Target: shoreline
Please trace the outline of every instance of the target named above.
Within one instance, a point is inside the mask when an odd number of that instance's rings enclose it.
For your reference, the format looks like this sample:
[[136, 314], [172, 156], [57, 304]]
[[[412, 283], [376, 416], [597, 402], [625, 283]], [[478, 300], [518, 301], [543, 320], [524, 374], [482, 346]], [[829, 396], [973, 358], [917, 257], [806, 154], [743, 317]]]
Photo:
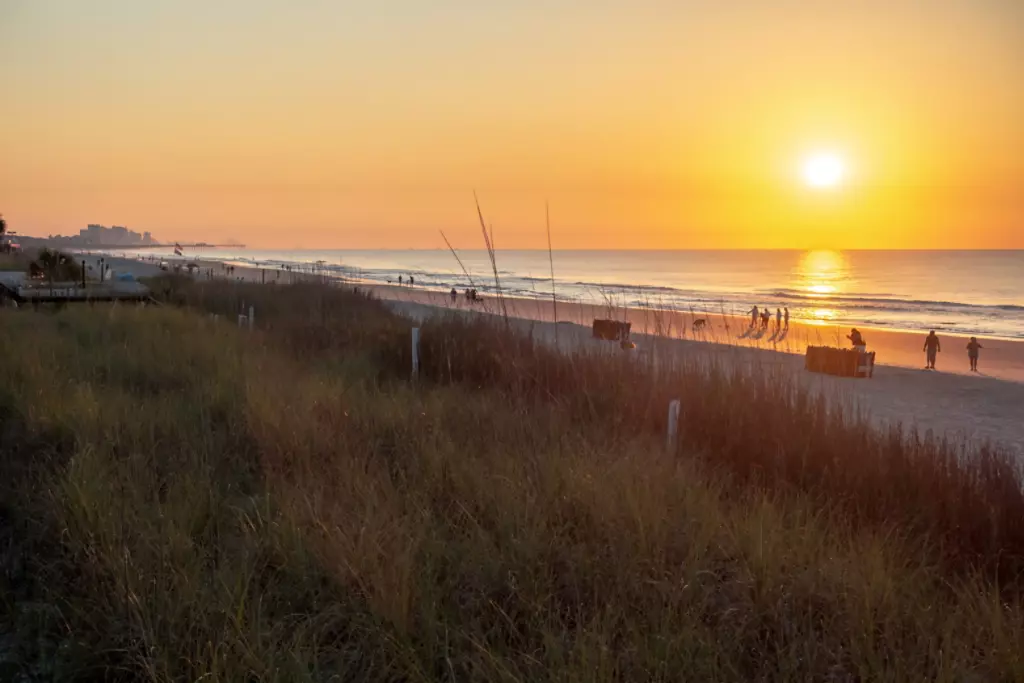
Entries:
[[[926, 332], [910, 333], [863, 328], [869, 349], [877, 352], [874, 378], [866, 379], [843, 378], [805, 372], [803, 357], [807, 342], [835, 343], [837, 331], [793, 320], [781, 341], [773, 331], [763, 334], [747, 334], [750, 320], [710, 312], [708, 329], [694, 334], [688, 313], [630, 309], [559, 301], [556, 321], [551, 300], [506, 299], [509, 317], [522, 329], [545, 343], [607, 349], [608, 343], [591, 340], [590, 330], [593, 317], [629, 318], [641, 354], [655, 347], [658, 354], [701, 356], [766, 369], [777, 367], [789, 372], [806, 388], [842, 405], [866, 412], [876, 427], [900, 425], [917, 430], [923, 438], [929, 434], [976, 443], [990, 441], [1024, 458], [1024, 420], [1019, 419], [1024, 400], [1024, 342], [984, 340], [979, 373], [970, 373], [964, 339], [941, 334], [946, 343], [936, 371], [923, 371], [924, 355], [921, 350]], [[406, 317], [420, 320], [444, 311], [501, 315], [495, 298], [490, 297], [471, 305], [460, 295], [453, 304], [448, 295], [406, 286], [343, 282], [376, 295]], [[111, 266], [140, 278], [163, 273], [155, 264], [129, 259], [112, 260]], [[247, 282], [261, 282], [260, 269], [235, 266], [234, 279]], [[220, 262], [196, 261], [216, 278], [229, 278]], [[288, 276], [288, 281], [342, 281], [332, 278], [296, 272]], [[282, 278], [267, 281], [267, 287], [286, 280]]]
[[[767, 332], [751, 331], [750, 318], [708, 309], [692, 313], [650, 308], [631, 308], [615, 305], [557, 300], [558, 322], [567, 322], [590, 328], [593, 318], [612, 318], [631, 322], [632, 334], [764, 350], [802, 357], [808, 345], [848, 347], [847, 328], [793, 319], [787, 329], [776, 332], [774, 314]], [[869, 351], [876, 352], [876, 365], [916, 370], [921, 372], [987, 378], [1024, 384], [1024, 341], [980, 336], [983, 345], [977, 374], [970, 371], [966, 348], [969, 336], [941, 333], [940, 340], [946, 341], [938, 357], [937, 371], [924, 371], [925, 357], [922, 346], [928, 330], [908, 331], [879, 327], [861, 326]], [[275, 271], [273, 280], [268, 276], [265, 284], [294, 282], [305, 279], [341, 282], [372, 292], [382, 300], [414, 302], [444, 309], [501, 314], [496, 297], [489, 295], [476, 303], [469, 303], [460, 292], [453, 304], [447, 293], [402, 285], [342, 279], [334, 276], [292, 271]], [[556, 322], [551, 299], [505, 297], [508, 316], [539, 322]], [[107, 257], [111, 265], [140, 278], [162, 273], [154, 262], [126, 257]], [[248, 282], [262, 282], [263, 276], [259, 267], [235, 265], [234, 278]], [[212, 269], [214, 277], [227, 277], [224, 262], [194, 259], [201, 269]], [[693, 332], [693, 317], [707, 319], [707, 327], [701, 332]]]
[[[610, 281], [578, 271], [583, 267], [577, 258], [572, 272], [558, 280], [558, 297], [565, 302], [603, 303], [608, 297], [619, 306], [685, 311], [706, 309], [718, 313], [723, 306], [729, 314], [742, 317], [751, 306], [768, 304], [771, 309], [788, 304], [796, 321], [827, 327], [839, 323], [894, 332], [914, 332], [931, 325], [940, 334], [1024, 342], [1024, 308], [1019, 299], [1006, 290], [993, 289], [989, 296], [960, 294], [959, 289], [939, 286], [935, 291], [915, 288], [916, 278], [910, 278], [899, 294], [876, 294], [892, 290], [874, 282], [875, 289], [864, 291], [859, 287], [840, 288], [835, 296], [815, 293], [821, 290], [778, 280], [777, 273], [766, 274], [767, 280], [756, 280], [756, 272], [738, 272], [724, 279], [716, 275], [706, 282], [699, 273], [692, 278], [684, 276], [685, 269], [666, 280], [665, 262], [656, 261], [650, 276], [628, 257], [624, 266], [632, 270], [619, 272], [614, 264], [603, 264], [602, 268], [611, 268]], [[166, 255], [168, 262], [196, 259], [212, 262], [219, 261], [241, 268], [267, 269], [268, 275], [289, 263], [294, 272], [320, 273], [377, 287], [395, 283], [399, 275], [415, 275], [418, 287], [446, 294], [452, 285], [462, 291], [467, 285], [462, 275], [446, 268], [452, 264], [450, 255], [442, 265], [435, 256], [422, 262], [411, 256], [390, 259], [385, 252], [372, 259], [353, 256], [350, 262], [336, 252], [324, 251], [325, 262], [312, 262], [318, 257], [315, 251], [298, 253], [196, 253], [178, 257]], [[540, 273], [533, 262], [519, 258], [512, 249], [510, 271], [501, 276], [507, 297], [550, 300], [547, 258]], [[493, 297], [490, 262], [486, 262], [486, 273], [478, 272], [480, 262], [473, 266], [478, 288]], [[123, 255], [147, 260], [153, 257], [145, 253]], [[444, 250], [426, 250], [439, 255]], [[398, 267], [405, 263], [407, 273]]]
[[[632, 334], [649, 335], [671, 339], [761, 350], [802, 357], [808, 345], [848, 347], [848, 329], [791, 319], [789, 328], [776, 332], [774, 316], [767, 332], [751, 331], [750, 319], [714, 311], [689, 313], [649, 309], [626, 308], [585, 303], [558, 301], [558, 322], [568, 322], [589, 328], [594, 318], [612, 318], [632, 322]], [[977, 374], [970, 371], [966, 348], [969, 337], [950, 334], [939, 334], [944, 343], [935, 373], [990, 378], [1024, 384], [1024, 341], [982, 337], [983, 348]], [[924, 371], [925, 355], [922, 348], [928, 329], [914, 332], [864, 326], [859, 328], [866, 338], [868, 350], [876, 352], [876, 365]], [[490, 296], [480, 304], [469, 304], [461, 294], [453, 305], [447, 295], [405, 286], [353, 283], [372, 292], [381, 299], [412, 302], [453, 310], [473, 310], [500, 315], [496, 299]], [[551, 300], [506, 298], [509, 316], [540, 322], [555, 322]], [[694, 332], [691, 321], [694, 317], [707, 319], [707, 325], [703, 332]]]

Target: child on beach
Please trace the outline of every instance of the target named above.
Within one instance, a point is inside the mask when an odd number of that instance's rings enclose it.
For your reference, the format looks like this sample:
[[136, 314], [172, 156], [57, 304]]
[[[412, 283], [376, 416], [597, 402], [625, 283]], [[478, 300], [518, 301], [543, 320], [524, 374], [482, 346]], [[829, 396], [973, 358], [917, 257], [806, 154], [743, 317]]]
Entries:
[[970, 364], [970, 368], [972, 372], [978, 372], [977, 367], [979, 355], [979, 349], [983, 348], [981, 344], [977, 341], [976, 337], [971, 337], [969, 342], [966, 347], [967, 348]]

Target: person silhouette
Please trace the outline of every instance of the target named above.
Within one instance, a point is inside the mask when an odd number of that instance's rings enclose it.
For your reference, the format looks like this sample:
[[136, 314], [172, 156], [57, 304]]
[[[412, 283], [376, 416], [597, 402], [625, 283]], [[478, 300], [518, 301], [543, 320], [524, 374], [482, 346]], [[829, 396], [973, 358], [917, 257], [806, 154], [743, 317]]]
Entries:
[[788, 330], [789, 328], [789, 322], [790, 316], [789, 312], [788, 307], [784, 307], [784, 315], [785, 329]]
[[777, 308], [776, 315], [776, 332], [781, 331], [782, 327], [782, 310], [779, 308]]
[[967, 348], [970, 364], [970, 368], [972, 372], [978, 372], [977, 366], [979, 355], [979, 350], [984, 347], [977, 341], [976, 337], [971, 337], [969, 342], [966, 347]]
[[455, 288], [453, 287], [450, 291], [450, 298], [452, 303], [455, 303], [457, 299], [457, 292]]
[[863, 351], [866, 347], [866, 343], [862, 335], [858, 329], [853, 328], [847, 337], [851, 342], [852, 346], [859, 351]]
[[939, 339], [934, 330], [931, 330], [925, 341], [923, 350], [926, 352], [926, 369], [936, 369], [935, 366], [937, 353], [941, 352], [941, 347]]
[[757, 325], [759, 317], [759, 308], [755, 305], [751, 311], [751, 328], [755, 328]]
[[400, 275], [398, 277], [398, 284], [401, 286], [403, 283], [403, 277], [404, 276]]

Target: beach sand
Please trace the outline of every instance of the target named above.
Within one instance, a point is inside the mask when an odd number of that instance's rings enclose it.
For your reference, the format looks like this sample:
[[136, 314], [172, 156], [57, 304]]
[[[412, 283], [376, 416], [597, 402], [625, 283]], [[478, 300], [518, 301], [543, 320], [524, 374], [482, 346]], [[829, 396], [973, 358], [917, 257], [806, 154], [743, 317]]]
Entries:
[[[631, 321], [634, 334], [653, 334], [692, 341], [705, 342], [792, 354], [803, 355], [808, 345], [851, 346], [846, 337], [851, 328], [792, 320], [788, 329], [776, 332], [774, 314], [768, 331], [751, 331], [750, 318], [727, 315], [713, 310], [682, 313], [559, 301], [557, 305], [557, 320], [590, 327], [594, 318], [608, 318]], [[1024, 342], [983, 338], [979, 373], [970, 372], [966, 348], [969, 337], [941, 334], [942, 351], [936, 364], [939, 371], [978, 378], [986, 377], [1024, 383]], [[924, 371], [925, 359], [922, 345], [929, 330], [907, 331], [860, 327], [870, 351], [876, 352], [876, 364], [907, 368]], [[382, 299], [411, 302], [461, 310], [476, 310], [497, 314], [501, 313], [496, 298], [487, 298], [482, 303], [471, 304], [461, 295], [452, 303], [448, 295], [405, 287], [369, 284], [366, 288]], [[554, 303], [549, 299], [506, 299], [508, 314], [514, 317], [555, 323]], [[695, 333], [691, 326], [695, 318], [707, 319], [705, 331]]]
[[[633, 335], [638, 354], [657, 344], [659, 358], [678, 356], [712, 359], [734, 365], [741, 364], [766, 372], [780, 370], [792, 374], [805, 387], [850, 410], [862, 411], [880, 428], [897, 425], [916, 430], [922, 436], [945, 437], [963, 443], [991, 442], [1024, 457], [1024, 382], [971, 373], [960, 338], [944, 337], [953, 357], [967, 367], [961, 372], [928, 371], [895, 365], [877, 365], [871, 379], [840, 378], [805, 371], [803, 353], [807, 341], [818, 343], [818, 327], [791, 322], [789, 335], [775, 348], [763, 339], [741, 338], [750, 322], [731, 319], [729, 332], [725, 331], [725, 320], [716, 321], [722, 328], [715, 342], [710, 331], [696, 340], [689, 330], [687, 338], [667, 339], [639, 334]], [[509, 313], [520, 327], [547, 343], [554, 343], [556, 332], [560, 348], [600, 347], [617, 351], [617, 344], [592, 340], [589, 321], [596, 317], [606, 317], [596, 307], [558, 302], [559, 321], [574, 321], [582, 316], [583, 322], [551, 322], [551, 301], [547, 301], [548, 314], [527, 315], [538, 302], [511, 302]], [[440, 297], [427, 293], [394, 292], [394, 288], [371, 288], [378, 296], [390, 301], [398, 312], [417, 320], [445, 311], [472, 311], [463, 299], [455, 306], [441, 304]], [[889, 331], [864, 330], [870, 348], [885, 360], [888, 353], [911, 362], [918, 357], [924, 335]], [[1013, 342], [984, 343], [987, 351], [999, 350], [992, 364], [1018, 379], [1024, 366], [1024, 344]], [[835, 344], [834, 339], [822, 338], [822, 342]], [[641, 318], [640, 311], [629, 314]]]
[[[721, 361], [790, 371], [807, 387], [849, 407], [866, 412], [877, 426], [899, 424], [922, 433], [969, 442], [991, 441], [1024, 456], [1024, 342], [983, 339], [979, 373], [970, 373], [966, 349], [967, 338], [940, 334], [942, 348], [935, 371], [925, 371], [922, 347], [927, 330], [902, 331], [862, 328], [869, 350], [877, 353], [873, 379], [838, 378], [804, 371], [803, 355], [808, 345], [848, 346], [848, 329], [792, 320], [788, 329], [776, 332], [774, 315], [768, 332], [750, 331], [750, 320], [709, 310], [682, 313], [557, 301], [557, 314], [550, 299], [505, 299], [506, 310], [516, 324], [547, 343], [558, 341], [560, 348], [577, 348], [588, 345], [616, 348], [613, 343], [591, 340], [590, 327], [594, 317], [630, 320], [639, 355], [657, 344], [659, 354], [713, 357]], [[461, 293], [453, 303], [447, 294], [406, 287], [377, 284], [357, 284], [413, 320], [445, 312], [501, 315], [497, 299], [489, 296], [481, 302], [469, 303]], [[315, 275], [238, 267], [231, 276], [238, 280], [284, 284], [303, 279], [322, 279]], [[128, 259], [109, 259], [115, 271], [146, 277], [161, 272], [153, 263]], [[215, 277], [227, 277], [222, 263], [198, 262]], [[708, 321], [703, 332], [692, 331], [693, 317]]]

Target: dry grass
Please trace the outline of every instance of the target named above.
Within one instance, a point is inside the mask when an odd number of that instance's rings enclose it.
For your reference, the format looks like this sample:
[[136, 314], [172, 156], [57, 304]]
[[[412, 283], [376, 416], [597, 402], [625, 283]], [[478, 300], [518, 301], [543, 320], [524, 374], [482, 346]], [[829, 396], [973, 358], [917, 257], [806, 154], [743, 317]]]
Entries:
[[[448, 321], [424, 325], [422, 382], [408, 384], [408, 325], [365, 296], [319, 288], [177, 283], [160, 294], [192, 308], [71, 308], [52, 315], [0, 311], [1, 548], [0, 679], [273, 681], [1010, 680], [1024, 678], [1024, 616], [1015, 576], [992, 577], [995, 542], [1017, 563], [1021, 550], [1009, 528], [992, 526], [1016, 499], [977, 465], [957, 465], [935, 444], [902, 445], [804, 400], [793, 386], [679, 364], [650, 382], [608, 358], [563, 357], [520, 337], [474, 323]], [[685, 381], [704, 398], [684, 404], [681, 452], [666, 454], [661, 437], [664, 398]], [[759, 445], [744, 435], [769, 418], [785, 438]], [[257, 307], [257, 331], [239, 330], [232, 319], [244, 302]], [[983, 530], [994, 540], [957, 541], [955, 525]], [[974, 496], [985, 487], [989, 507], [977, 510]]]

